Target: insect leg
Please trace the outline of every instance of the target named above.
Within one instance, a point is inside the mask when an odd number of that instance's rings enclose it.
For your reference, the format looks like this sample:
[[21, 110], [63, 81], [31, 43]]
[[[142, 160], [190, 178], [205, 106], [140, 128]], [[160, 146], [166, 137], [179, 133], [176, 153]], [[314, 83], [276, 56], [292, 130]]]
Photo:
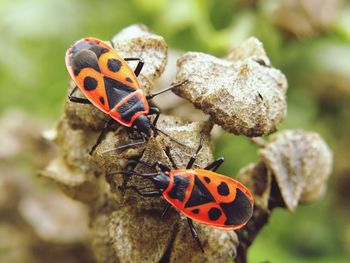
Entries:
[[187, 80], [183, 81], [182, 82], [171, 86], [167, 88], [153, 94], [151, 94], [147, 96], [146, 97], [147, 100], [151, 100], [152, 99], [156, 96], [163, 93], [173, 89], [179, 87], [189, 81]]
[[116, 148], [112, 150], [108, 150], [108, 152], [115, 150], [120, 150], [135, 146], [143, 144], [147, 141], [146, 140], [142, 135], [142, 141], [140, 141], [136, 142], [123, 145], [119, 146]]
[[71, 102], [83, 104], [91, 104], [91, 103], [88, 99], [84, 98], [81, 98], [73, 96], [73, 95], [77, 89], [79, 87], [75, 86], [72, 91], [68, 96], [68, 98]]
[[[102, 152], [102, 154], [106, 154], [107, 153], [116, 151], [125, 149], [131, 147], [139, 145], [144, 144], [146, 141], [145, 137], [141, 136], [140, 140], [141, 139], [143, 140], [132, 143], [127, 144], [119, 146], [115, 148], [107, 150]], [[130, 139], [134, 139], [130, 137], [128, 133], [128, 136]]]
[[167, 204], [163, 211], [162, 210], [161, 218], [164, 218], [167, 213], [169, 210], [171, 206], [168, 202]]
[[144, 63], [142, 59], [140, 58], [124, 58], [125, 61], [139, 61], [134, 71], [134, 73], [136, 76], [137, 77], [139, 76], [140, 72], [141, 72], [144, 65]]
[[133, 186], [129, 186], [125, 188], [127, 189], [131, 189], [138, 193], [140, 195], [144, 197], [157, 197], [162, 196], [162, 194], [159, 190], [155, 190], [143, 192], [140, 190], [142, 190], [144, 189], [139, 187]]
[[160, 114], [160, 110], [156, 107], [150, 107], [149, 112], [148, 116], [149, 115], [151, 115], [155, 114], [156, 116], [153, 122], [153, 126], [156, 126], [157, 121], [158, 121]]
[[193, 237], [196, 241], [199, 247], [204, 254], [204, 250], [200, 241], [199, 236], [193, 224], [193, 223], [192, 219], [188, 218], [187, 219], [188, 223]]
[[196, 159], [198, 154], [200, 151], [203, 145], [204, 139], [204, 135], [202, 134], [201, 133], [200, 142], [197, 149], [195, 153], [193, 154], [192, 155], [186, 167], [186, 169], [190, 169], [193, 165]]
[[92, 154], [96, 148], [101, 142], [104, 137], [107, 130], [112, 124], [114, 121], [114, 119], [109, 119], [105, 124], [96, 142], [92, 148], [89, 154], [92, 155]]
[[221, 165], [224, 161], [224, 157], [221, 157], [215, 160], [215, 161], [208, 165], [204, 168], [206, 170], [210, 170], [215, 172]]
[[154, 169], [158, 166], [162, 172], [166, 172], [170, 171], [170, 168], [158, 161], [153, 164], [150, 164], [144, 161], [140, 160], [139, 160], [135, 162], [140, 163], [150, 168]]

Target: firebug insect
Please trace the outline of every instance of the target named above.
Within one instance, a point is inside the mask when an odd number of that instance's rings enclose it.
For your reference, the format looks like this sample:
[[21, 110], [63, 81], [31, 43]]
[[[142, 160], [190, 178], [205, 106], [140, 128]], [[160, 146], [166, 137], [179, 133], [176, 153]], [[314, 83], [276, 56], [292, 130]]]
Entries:
[[[65, 58], [66, 66], [71, 77], [74, 81], [76, 85], [68, 97], [70, 101], [85, 104], [92, 104], [102, 111], [110, 116], [90, 153], [91, 154], [104, 137], [104, 133], [114, 121], [132, 129], [128, 129], [128, 136], [132, 140], [132, 132], [136, 131], [142, 141], [120, 146], [116, 149], [121, 149], [140, 144], [145, 143], [145, 135], [148, 139], [152, 129], [155, 135], [159, 132], [169, 136], [155, 127], [158, 120], [160, 112], [158, 108], [149, 106], [148, 101], [157, 95], [183, 84], [184, 82], [151, 95], [145, 96], [141, 88], [137, 78], [143, 68], [144, 62], [139, 58], [122, 58], [111, 46], [104, 42], [95, 38], [85, 38], [76, 42], [67, 50]], [[127, 61], [139, 61], [134, 71], [128, 65]], [[78, 87], [86, 98], [81, 98], [73, 96]], [[156, 114], [153, 124], [148, 115]]]
[[[196, 230], [195, 229], [192, 220], [205, 224], [211, 227], [226, 230], [231, 230], [238, 229], [244, 226], [252, 216], [254, 201], [252, 196], [248, 189], [238, 181], [215, 172], [224, 161], [223, 157], [219, 158], [215, 161], [207, 166], [203, 169], [191, 169], [202, 146], [203, 142], [203, 136], [198, 147], [198, 148], [189, 161], [185, 169], [179, 170], [173, 170], [159, 162], [152, 165], [139, 160], [129, 161], [129, 166], [135, 167], [139, 163], [154, 168], [158, 167], [161, 171], [156, 173], [140, 174], [126, 168], [124, 174], [141, 176], [152, 181], [155, 189], [149, 187], [127, 186], [126, 188], [132, 189], [141, 195], [147, 197], [152, 197], [163, 196], [168, 202], [168, 203], [162, 214], [162, 218], [172, 206], [186, 216], [188, 221], [191, 232], [203, 252], [203, 249]], [[143, 190], [150, 189], [147, 191]]]

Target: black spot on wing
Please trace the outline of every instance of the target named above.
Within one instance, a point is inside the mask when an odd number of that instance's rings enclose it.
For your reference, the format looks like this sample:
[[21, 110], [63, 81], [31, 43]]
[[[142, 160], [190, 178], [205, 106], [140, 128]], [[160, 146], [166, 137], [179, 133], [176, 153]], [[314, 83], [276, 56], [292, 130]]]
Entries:
[[118, 72], [120, 69], [122, 65], [121, 61], [118, 60], [113, 58], [114, 59], [108, 59], [107, 64], [108, 69], [113, 72]]
[[219, 194], [223, 196], [226, 196], [230, 194], [229, 188], [226, 182], [221, 182], [219, 186], [217, 188]]
[[118, 107], [117, 112], [120, 113], [123, 119], [124, 120], [128, 122], [131, 121], [132, 117], [138, 112], [146, 110], [145, 109], [143, 102], [136, 96], [132, 96], [124, 103]]
[[104, 79], [106, 92], [109, 105], [110, 108], [112, 108], [117, 104], [124, 98], [131, 93], [135, 91], [135, 89], [116, 80], [105, 76]]
[[193, 209], [191, 212], [194, 214], [198, 214], [200, 211], [200, 209], [196, 208], [197, 209]]
[[189, 199], [185, 205], [185, 208], [199, 205], [211, 202], [215, 202], [215, 200], [211, 193], [209, 191], [203, 184], [200, 179], [196, 176], [195, 176], [194, 185]]
[[180, 201], [183, 201], [185, 197], [186, 190], [189, 184], [189, 179], [185, 177], [180, 174], [173, 176], [174, 180], [174, 183], [171, 189], [168, 193], [169, 197], [173, 198], [171, 199], [176, 199]]
[[211, 208], [208, 212], [208, 215], [210, 220], [215, 221], [220, 218], [220, 217], [222, 214], [221, 210], [215, 207]]
[[73, 55], [72, 62], [71, 61], [73, 71], [75, 76], [79, 74], [82, 69], [87, 68], [92, 68], [98, 72], [101, 72], [99, 67], [97, 58], [95, 53], [89, 50], [83, 49]]
[[124, 79], [128, 82], [133, 83], [132, 79], [128, 77], [127, 77]]
[[251, 217], [253, 213], [253, 207], [251, 202], [245, 193], [243, 193], [238, 187], [237, 189], [236, 196], [234, 200], [232, 202], [228, 203], [220, 203], [220, 206], [224, 212], [227, 218], [225, 225], [240, 225], [248, 221]]
[[108, 52], [109, 50], [109, 49], [99, 46], [101, 45], [95, 44], [93, 45], [88, 49], [94, 52], [96, 55], [98, 59], [102, 54], [103, 54]]
[[211, 181], [211, 179], [209, 177], [205, 176], [203, 177], [206, 183], [210, 183]]
[[91, 77], [88, 76], [84, 78], [84, 89], [88, 91], [91, 91], [97, 88], [98, 83], [96, 79], [92, 77]]
[[103, 106], [105, 103], [105, 101], [103, 97], [100, 97], [99, 100]]

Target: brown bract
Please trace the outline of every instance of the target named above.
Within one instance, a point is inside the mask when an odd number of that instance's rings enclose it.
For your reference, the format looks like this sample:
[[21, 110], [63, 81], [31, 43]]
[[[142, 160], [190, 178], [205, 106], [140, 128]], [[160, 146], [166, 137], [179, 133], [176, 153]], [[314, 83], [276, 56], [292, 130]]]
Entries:
[[325, 191], [327, 180], [331, 173], [332, 169], [332, 153], [326, 143], [317, 133], [298, 130], [293, 131], [287, 130], [277, 135], [275, 139], [270, 142], [266, 147], [260, 150], [260, 157], [274, 176], [277, 182], [284, 201], [288, 209], [294, 210], [299, 203], [305, 203], [317, 200]]
[[262, 162], [256, 163], [258, 164], [252, 163], [247, 166], [242, 168], [239, 172], [237, 179], [245, 185], [251, 192], [254, 198], [255, 206], [259, 206], [263, 211], [269, 212], [269, 203], [271, 191], [271, 187], [272, 179], [271, 171], [267, 169], [266, 165]]
[[186, 84], [173, 91], [178, 95], [188, 100], [204, 112], [210, 115], [213, 121], [228, 131], [237, 135], [245, 135], [251, 137], [261, 136], [269, 134], [275, 131], [277, 125], [286, 117], [286, 102], [285, 95], [287, 88], [287, 82], [285, 76], [278, 70], [271, 67], [262, 45], [257, 39], [251, 38], [236, 48], [232, 50], [226, 59], [220, 59], [206, 54], [195, 52], [188, 52], [178, 59], [178, 65], [179, 69], [177, 75], [177, 82], [188, 80]]

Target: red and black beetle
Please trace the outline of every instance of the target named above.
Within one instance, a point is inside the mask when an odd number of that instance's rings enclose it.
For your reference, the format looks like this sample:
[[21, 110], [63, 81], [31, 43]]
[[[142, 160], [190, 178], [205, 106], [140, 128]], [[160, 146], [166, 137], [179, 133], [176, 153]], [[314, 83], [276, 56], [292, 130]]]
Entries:
[[202, 251], [203, 251], [198, 235], [193, 225], [192, 220], [202, 223], [215, 228], [226, 230], [231, 230], [238, 229], [244, 226], [252, 216], [254, 201], [252, 196], [248, 189], [241, 183], [233, 179], [215, 172], [224, 161], [222, 157], [207, 166], [203, 169], [191, 169], [202, 146], [203, 142], [203, 137], [196, 152], [189, 161], [185, 169], [179, 170], [173, 170], [166, 166], [158, 162], [152, 165], [139, 160], [133, 161], [132, 167], [135, 167], [135, 164], [140, 163], [153, 168], [159, 167], [161, 171], [156, 173], [140, 174], [126, 169], [123, 173], [128, 174], [141, 176], [152, 181], [155, 188], [148, 191], [143, 191], [145, 187], [130, 186], [126, 187], [134, 190], [144, 197], [151, 197], [162, 196], [169, 202], [162, 214], [162, 218], [171, 206], [175, 207], [179, 211], [187, 217], [190, 229], [192, 234]]
[[[98, 39], [89, 37], [80, 40], [75, 43], [67, 50], [65, 58], [66, 66], [71, 77], [77, 86], [72, 91], [68, 97], [70, 101], [85, 104], [92, 104], [112, 118], [105, 125], [90, 153], [90, 155], [101, 141], [107, 129], [115, 120], [124, 126], [132, 128], [128, 130], [128, 136], [131, 138], [132, 131], [136, 131], [140, 136], [141, 141], [121, 146], [116, 149], [120, 149], [144, 143], [146, 137], [150, 137], [152, 129], [155, 135], [158, 132], [164, 133], [156, 128], [156, 124], [160, 113], [159, 109], [155, 107], [149, 107], [148, 101], [157, 95], [183, 84], [184, 82], [151, 95], [145, 96], [141, 88], [137, 78], [143, 68], [144, 62], [139, 58], [123, 58], [108, 44]], [[78, 87], [86, 98], [81, 98], [72, 96]], [[127, 61], [139, 61], [134, 71], [128, 65]], [[157, 114], [152, 123], [148, 115]]]

